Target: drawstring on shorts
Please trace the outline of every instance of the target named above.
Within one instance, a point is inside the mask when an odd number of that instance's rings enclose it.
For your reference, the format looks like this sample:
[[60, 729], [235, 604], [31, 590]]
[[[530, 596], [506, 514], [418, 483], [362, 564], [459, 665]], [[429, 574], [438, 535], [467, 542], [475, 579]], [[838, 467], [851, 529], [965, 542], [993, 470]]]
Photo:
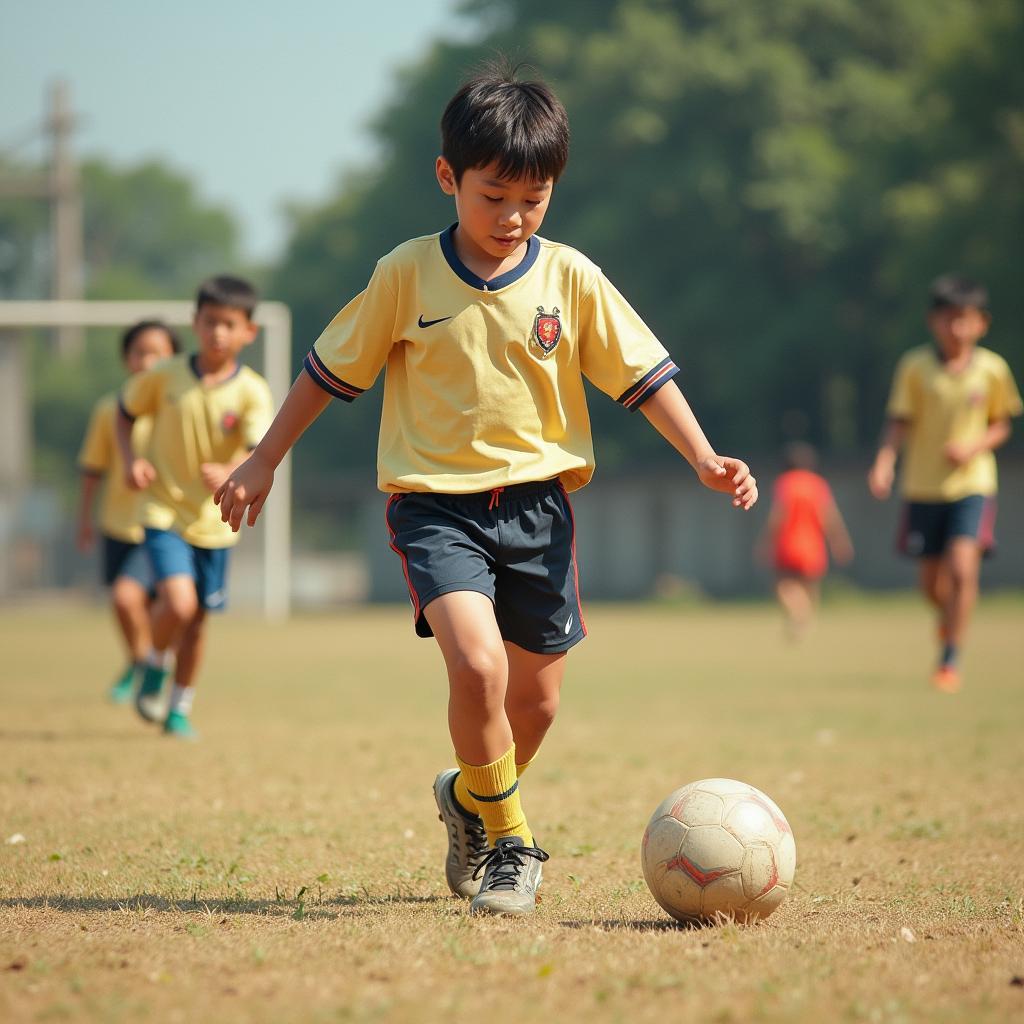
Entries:
[[492, 510], [498, 507], [500, 502], [500, 496], [504, 490], [504, 487], [498, 487], [491, 490], [490, 495], [490, 500], [488, 506], [488, 510]]

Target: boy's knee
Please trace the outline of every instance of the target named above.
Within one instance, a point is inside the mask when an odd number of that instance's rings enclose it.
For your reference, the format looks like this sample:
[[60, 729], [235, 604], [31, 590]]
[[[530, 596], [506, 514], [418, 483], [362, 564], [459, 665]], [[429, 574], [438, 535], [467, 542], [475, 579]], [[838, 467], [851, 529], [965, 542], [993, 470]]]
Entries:
[[460, 651], [448, 667], [452, 683], [468, 694], [474, 694], [480, 699], [485, 701], [505, 692], [505, 666], [502, 658], [495, 652], [479, 648], [465, 652]]
[[188, 588], [180, 587], [172, 587], [165, 590], [163, 597], [167, 610], [180, 625], [189, 625], [197, 616], [200, 611], [198, 599], [194, 589], [190, 592]]
[[123, 576], [115, 580], [111, 590], [111, 596], [113, 603], [118, 610], [125, 611], [132, 611], [144, 605], [145, 599], [145, 593], [135, 580]]

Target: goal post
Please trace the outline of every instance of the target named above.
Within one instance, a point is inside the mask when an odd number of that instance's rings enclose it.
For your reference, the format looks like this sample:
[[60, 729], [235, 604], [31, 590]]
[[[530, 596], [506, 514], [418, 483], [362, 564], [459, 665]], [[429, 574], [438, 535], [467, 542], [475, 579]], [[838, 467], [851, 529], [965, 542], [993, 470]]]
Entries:
[[[126, 327], [144, 319], [160, 319], [172, 326], [185, 326], [192, 323], [196, 306], [192, 300], [20, 300], [0, 302], [0, 331], [19, 328], [80, 327]], [[291, 594], [290, 566], [291, 508], [291, 461], [289, 455], [282, 462], [275, 475], [275, 486], [264, 512], [263, 535], [263, 609], [266, 617], [273, 620], [283, 620], [290, 614]], [[264, 301], [258, 305], [254, 318], [263, 330], [264, 342], [263, 372], [278, 407], [291, 386], [291, 316], [289, 308], [282, 302]]]

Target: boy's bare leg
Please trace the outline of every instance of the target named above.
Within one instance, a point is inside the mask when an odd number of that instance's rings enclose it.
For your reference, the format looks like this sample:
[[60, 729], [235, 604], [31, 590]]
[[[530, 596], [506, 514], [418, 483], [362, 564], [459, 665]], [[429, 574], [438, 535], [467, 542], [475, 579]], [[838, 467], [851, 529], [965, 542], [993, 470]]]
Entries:
[[137, 580], [127, 576], [121, 576], [115, 580], [112, 589], [112, 605], [130, 658], [136, 662], [141, 662], [148, 653], [151, 643], [150, 624], [147, 593]]
[[944, 630], [947, 626], [945, 619], [947, 610], [950, 585], [948, 570], [945, 557], [922, 557], [919, 567], [919, 582], [921, 591], [927, 599], [938, 611], [940, 615], [940, 625]]
[[794, 639], [799, 639], [807, 629], [813, 616], [815, 601], [815, 592], [811, 583], [793, 576], [780, 576], [776, 583], [776, 596], [785, 614], [789, 635]]
[[192, 687], [200, 664], [205, 646], [205, 627], [206, 615], [205, 610], [200, 608], [183, 630], [177, 651], [175, 673], [175, 685], [182, 688]]
[[191, 576], [182, 574], [169, 577], [161, 581], [158, 586], [159, 598], [153, 610], [152, 625], [152, 650], [148, 658], [140, 687], [136, 697], [136, 707], [140, 715], [148, 721], [162, 721], [166, 719], [167, 705], [162, 695], [169, 668], [168, 651], [179, 647], [186, 629], [200, 611], [195, 583]]
[[450, 688], [448, 718], [450, 732], [456, 753], [460, 759], [474, 765], [490, 764], [505, 754], [513, 746], [513, 733], [504, 707], [508, 678], [508, 660], [490, 600], [484, 594], [468, 591], [460, 591], [440, 596], [430, 603], [424, 613], [441, 649], [448, 673]]
[[159, 585], [160, 599], [155, 609], [152, 627], [152, 638], [153, 648], [160, 652], [177, 647], [187, 626], [195, 617], [198, 610], [198, 600], [194, 579], [188, 575], [177, 575], [166, 578]]
[[519, 765], [525, 765], [534, 758], [558, 710], [562, 683], [567, 662], [567, 652], [546, 655], [528, 651], [511, 643], [504, 643], [508, 664], [508, 682], [505, 700], [505, 711], [511, 726], [516, 752], [516, 760]]
[[946, 599], [946, 613], [945, 618], [947, 643], [957, 649], [965, 637], [968, 624], [978, 596], [981, 552], [977, 541], [970, 537], [954, 537], [946, 551], [947, 578], [949, 583]]

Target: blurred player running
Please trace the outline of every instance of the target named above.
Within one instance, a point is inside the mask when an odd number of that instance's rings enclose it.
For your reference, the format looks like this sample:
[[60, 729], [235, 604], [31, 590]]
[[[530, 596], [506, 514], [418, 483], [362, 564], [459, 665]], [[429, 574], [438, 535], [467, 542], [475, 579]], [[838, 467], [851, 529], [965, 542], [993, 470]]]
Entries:
[[[117, 395], [110, 392], [95, 404], [79, 457], [81, 473], [81, 495], [76, 543], [81, 551], [89, 551], [95, 543], [94, 508], [97, 494], [103, 484], [99, 523], [102, 546], [102, 580], [111, 590], [112, 605], [128, 657], [127, 665], [109, 690], [109, 698], [117, 704], [129, 701], [141, 676], [144, 659], [150, 647], [149, 595], [154, 583], [152, 568], [142, 546], [144, 532], [141, 523], [141, 493], [127, 486], [116, 435]], [[129, 328], [121, 338], [122, 359], [130, 376], [148, 370], [153, 364], [180, 351], [178, 336], [164, 323], [146, 319]], [[132, 452], [141, 456], [148, 442], [153, 422], [148, 416], [136, 420], [131, 432]]]

